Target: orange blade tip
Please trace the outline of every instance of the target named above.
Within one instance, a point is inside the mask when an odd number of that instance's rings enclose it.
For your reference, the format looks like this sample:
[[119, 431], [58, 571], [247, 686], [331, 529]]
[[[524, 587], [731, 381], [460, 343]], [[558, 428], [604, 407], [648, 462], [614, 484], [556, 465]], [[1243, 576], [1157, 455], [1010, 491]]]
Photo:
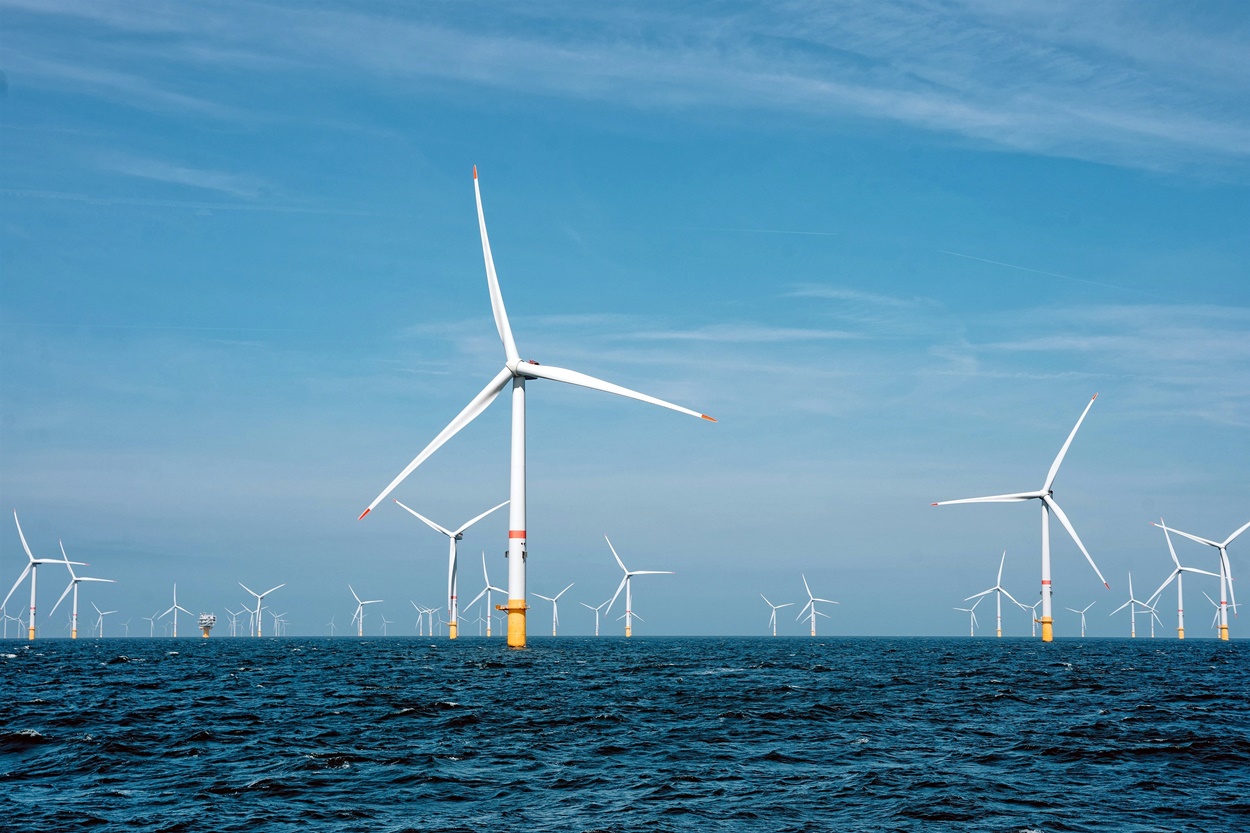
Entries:
[[717, 420], [712, 417], [705, 414], [700, 414], [701, 418], [715, 423]]
[[368, 509], [364, 510], [358, 518], [358, 521], [362, 519], [371, 512], [371, 508], [366, 508]]
[[473, 178], [476, 180], [478, 177], [476, 166], [477, 165], [473, 165]]
[[931, 503], [931, 506], [937, 506], [940, 504], [936, 503]]
[[1091, 401], [1097, 399], [1098, 393], [1095, 393], [1093, 396]]

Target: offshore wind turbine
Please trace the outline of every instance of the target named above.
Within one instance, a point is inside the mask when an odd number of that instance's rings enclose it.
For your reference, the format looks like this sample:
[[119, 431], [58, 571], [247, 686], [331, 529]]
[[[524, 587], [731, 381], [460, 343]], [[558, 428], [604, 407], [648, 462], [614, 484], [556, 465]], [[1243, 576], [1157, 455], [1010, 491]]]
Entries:
[[458, 634], [458, 622], [459, 612], [457, 594], [457, 544], [462, 538], [465, 531], [477, 522], [506, 505], [508, 501], [501, 503], [466, 522], [454, 531], [448, 529], [434, 522], [397, 500], [393, 500], [395, 503], [436, 531], [448, 536], [449, 542], [448, 586], [449, 639], [456, 639]]
[[285, 583], [280, 584], [262, 593], [257, 593], [249, 588], [245, 585], [239, 582], [240, 587], [256, 598], [256, 609], [252, 613], [252, 622], [254, 625], [254, 636], [258, 637], [262, 636], [262, 628], [263, 618], [261, 615], [261, 610], [263, 598], [285, 586]]
[[1232, 582], [1231, 569], [1227, 554], [1227, 546], [1250, 526], [1249, 521], [1222, 542], [1218, 542], [1200, 537], [1171, 528], [1171, 531], [1196, 542], [1216, 548], [1219, 552], [1220, 564], [1220, 615], [1219, 639], [1228, 641], [1228, 621], [1227, 610], [1230, 599], [1235, 613], [1236, 605]]
[[609, 601], [605, 601], [596, 606], [592, 606], [584, 602], [579, 602], [582, 606], [594, 611], [595, 615], [595, 635], [597, 638], [600, 634], [599, 627], [600, 611], [604, 606], [609, 604]]
[[70, 563], [81, 566], [86, 566], [84, 563], [34, 557], [24, 537], [16, 511], [14, 509], [14, 518], [23, 548], [28, 558], [28, 563], [9, 592], [0, 603], [0, 607], [4, 606], [29, 573], [31, 590], [28, 640], [34, 640], [36, 632], [36, 587], [37, 569], [40, 564], [65, 563]]
[[72, 565], [65, 552], [62, 541], [58, 541], [63, 556], [64, 562], [70, 574], [70, 582], [57, 601], [49, 615], [53, 614], [68, 593], [73, 590], [71, 629], [71, 638], [76, 640], [78, 628], [78, 584], [84, 581], [91, 582], [114, 583], [114, 580], [77, 576], [72, 569]]
[[173, 613], [172, 621], [173, 623], [172, 638], [177, 638], [177, 612], [180, 611], [192, 616], [190, 611], [180, 606], [177, 601], [176, 590], [176, 582], [173, 586], [173, 605], [163, 613], [160, 614], [159, 618], [164, 618], [167, 614]]
[[535, 593], [538, 597], [551, 602], [553, 606], [553, 616], [552, 633], [553, 637], [557, 635], [558, 617], [558, 599], [574, 585], [571, 583], [553, 597], [548, 597], [541, 594]]
[[505, 352], [505, 365], [470, 402], [390, 483], [359, 516], [364, 517], [414, 470], [448, 440], [481, 414], [510, 383], [512, 387], [509, 532], [508, 549], [508, 647], [525, 647], [527, 529], [526, 525], [526, 381], [544, 379], [593, 389], [653, 404], [713, 422], [710, 416], [579, 372], [520, 358], [503, 301], [487, 233], [476, 168], [473, 173], [478, 220], [489, 293], [495, 322]]
[[955, 611], [966, 612], [970, 614], [970, 637], [975, 637], [975, 628], [978, 623], [975, 614], [975, 607], [979, 605], [981, 598], [980, 598], [969, 608], [954, 608]]
[[95, 628], [97, 637], [102, 639], [103, 635], [103, 630], [102, 632], [104, 616], [116, 613], [118, 612], [116, 610], [102, 611], [92, 602], [91, 604], [98, 614], [98, 617]]
[[995, 586], [967, 598], [963, 601], [969, 601], [973, 599], [983, 597], [991, 593], [995, 593], [996, 603], [997, 638], [1002, 638], [1001, 617], [1001, 596], [1005, 595], [1020, 608], [1029, 609], [1017, 600], [1001, 586], [1002, 573], [1005, 562], [1005, 549], [1002, 556]]
[[482, 554], [482, 562], [485, 585], [484, 589], [469, 603], [468, 607], [472, 607], [484, 594], [486, 597], [486, 607], [487, 611], [486, 622], [486, 638], [491, 637], [491, 613], [494, 609], [493, 604], [493, 592], [507, 592], [495, 586], [491, 583], [488, 573], [484, 551]]
[[[1158, 525], [1163, 529], [1171, 557], [1176, 567], [1169, 576], [1149, 598], [1146, 603], [1153, 605], [1170, 583], [1175, 580], [1177, 584], [1178, 623], [1177, 628], [1178, 639], [1184, 639], [1183, 581], [1183, 574], [1189, 572], [1221, 578], [1216, 574], [1196, 568], [1181, 566], [1171, 541], [1169, 529], [1163, 523], [1162, 517]], [[1153, 618], [1152, 620], [1152, 637], [1153, 635]]]
[[1106, 587], [1110, 588], [1068, 519], [1053, 497], [1053, 485], [1060, 466], [1078, 430], [1096, 398], [1095, 393], [1054, 460], [1041, 488], [1035, 491], [944, 501], [932, 504], [936, 506], [967, 503], [1020, 502], [1036, 499], [1040, 501], [1041, 513], [1042, 546], [1041, 550], [1042, 638], [1044, 642], [1053, 641], [1053, 624], [1051, 590], [1050, 535], [1049, 517], [1052, 512], [1068, 532]]
[[1097, 601], [1091, 603], [1082, 609], [1065, 608], [1070, 611], [1079, 614], [1081, 618], [1081, 636], [1083, 639], [1086, 635], [1086, 613]]
[[791, 606], [796, 603], [786, 603], [778, 605], [774, 604], [761, 594], [761, 598], [770, 606], [771, 610], [769, 622], [769, 627], [771, 627], [773, 636], [777, 637], [777, 610], [787, 606]]
[[358, 624], [358, 637], [363, 637], [363, 624], [364, 606], [368, 604], [380, 603], [384, 600], [361, 600], [349, 583], [349, 589], [357, 602], [357, 607], [351, 621]]
[[806, 592], [809, 597], [808, 603], [804, 606], [795, 621], [801, 620], [805, 615], [809, 615], [810, 621], [810, 636], [816, 637], [816, 616], [823, 616], [827, 618], [832, 618], [827, 615], [816, 610], [815, 603], [818, 602], [836, 604], [840, 602], [814, 597], [806, 580], [805, 575], [801, 574]]
[[1136, 605], [1141, 605], [1144, 609], [1151, 610], [1155, 609], [1148, 604], [1135, 598], [1132, 585], [1131, 572], [1128, 574], [1129, 594], [1129, 600], [1114, 610], [1109, 616], [1113, 615], [1126, 607], [1130, 607], [1131, 630], [1130, 635], [1133, 639], [1136, 636], [1135, 629]]
[[622, 581], [608, 604], [605, 614], [609, 613], [615, 601], [623, 588], [626, 594], [625, 603], [626, 610], [623, 617], [625, 621], [625, 635], [628, 639], [632, 634], [632, 620], [635, 616], [632, 609], [632, 578], [637, 575], [656, 574], [673, 574], [673, 571], [630, 571], [625, 566], [605, 533], [605, 538], [614, 557], [624, 573]]

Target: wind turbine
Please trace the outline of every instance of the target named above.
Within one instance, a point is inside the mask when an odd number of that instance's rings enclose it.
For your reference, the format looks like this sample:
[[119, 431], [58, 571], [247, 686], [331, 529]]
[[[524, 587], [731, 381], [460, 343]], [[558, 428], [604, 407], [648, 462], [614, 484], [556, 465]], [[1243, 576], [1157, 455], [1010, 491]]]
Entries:
[[540, 598], [549, 601], [553, 604], [553, 618], [552, 633], [553, 637], [557, 635], [558, 617], [558, 599], [573, 586], [573, 582], [553, 597], [548, 597], [541, 594], [533, 594]]
[[769, 627], [771, 627], [773, 636], [777, 637], [777, 610], [787, 606], [791, 606], [796, 603], [786, 603], [778, 605], [774, 604], [761, 594], [761, 598], [770, 606], [771, 610], [769, 622]]
[[361, 514], [361, 519], [366, 515], [415, 469], [448, 440], [481, 414], [508, 385], [512, 385], [509, 539], [508, 544], [509, 596], [506, 608], [508, 615], [508, 647], [525, 647], [526, 583], [526, 482], [525, 427], [526, 423], [525, 390], [527, 380], [544, 379], [593, 389], [649, 403], [714, 422], [710, 416], [574, 371], [521, 359], [515, 343], [502, 298], [486, 228], [476, 170], [474, 166], [474, 190], [489, 293], [496, 326], [505, 352], [505, 366], [435, 438], [419, 453]]
[[459, 612], [457, 594], [457, 571], [458, 567], [457, 550], [457, 542], [462, 539], [465, 531], [480, 520], [506, 505], [508, 501], [501, 503], [466, 522], [454, 531], [435, 523], [398, 500], [392, 501], [423, 522], [432, 529], [445, 535], [449, 540], [448, 585], [449, 639], [457, 639]]
[[485, 585], [484, 589], [469, 603], [468, 607], [472, 607], [484, 595], [486, 596], [487, 604], [486, 638], [491, 636], [491, 631], [490, 612], [494, 610], [492, 603], [492, 592], [507, 592], [500, 588], [496, 587], [491, 584], [487, 570], [486, 559], [483, 551], [482, 556], [482, 562]]
[[623, 617], [625, 621], [625, 635], [628, 639], [632, 634], [632, 620], [635, 615], [632, 609], [632, 577], [637, 575], [656, 574], [673, 574], [673, 571], [630, 571], [625, 566], [605, 533], [605, 538], [614, 557], [624, 573], [622, 581], [608, 604], [605, 614], [609, 613], [615, 601], [623, 588], [625, 592], [625, 613]]
[[1083, 639], [1086, 635], [1086, 613], [1097, 601], [1091, 603], [1082, 609], [1065, 608], [1070, 611], [1079, 614], [1081, 618], [1081, 636]]
[[592, 606], [584, 602], [579, 602], [582, 606], [594, 611], [595, 615], [595, 636], [598, 637], [600, 635], [599, 630], [599, 615], [602, 608], [610, 603], [608, 601], [604, 601], [597, 606]]
[[1148, 604], [1154, 604], [1168, 584], [1175, 580], [1177, 584], [1178, 603], [1178, 623], [1177, 627], [1178, 639], [1184, 639], [1183, 580], [1183, 573], [1190, 572], [1221, 578], [1221, 576], [1201, 569], [1181, 566], [1171, 541], [1169, 529], [1163, 523], [1162, 517], [1160, 523], [1155, 525], [1163, 529], [1171, 557], [1175, 565], [1175, 569], [1147, 601]]
[[132, 620], [128, 618], [123, 624], [125, 637], [129, 638], [129, 625]]
[[53, 614], [68, 593], [73, 590], [71, 638], [76, 640], [78, 628], [78, 584], [83, 581], [92, 582], [114, 583], [114, 580], [85, 577], [78, 577], [74, 572], [64, 549], [63, 544], [59, 539], [58, 543], [62, 552], [64, 563], [69, 571], [71, 578], [70, 582], [59, 598], [49, 615]]
[[237, 612], [227, 608], [226, 613], [230, 616], [231, 622], [231, 637], [237, 637], [237, 623], [238, 617], [242, 615], [242, 613], [247, 612], [250, 614], [250, 610], [244, 605], [242, 610]]
[[258, 637], [262, 636], [262, 628], [263, 618], [260, 613], [263, 599], [266, 596], [285, 586], [285, 583], [280, 584], [264, 592], [259, 594], [249, 588], [245, 585], [239, 582], [240, 587], [256, 598], [256, 608], [253, 613], [254, 635]]
[[1236, 609], [1235, 595], [1232, 584], [1231, 568], [1228, 560], [1227, 546], [1250, 526], [1248, 521], [1222, 542], [1217, 542], [1203, 538], [1171, 528], [1171, 531], [1189, 539], [1215, 548], [1219, 551], [1220, 563], [1220, 614], [1219, 639], [1228, 641], [1228, 624], [1227, 609], [1230, 599], [1235, 613]]
[[1218, 630], [1222, 608], [1221, 604], [1213, 599], [1203, 590], [1203, 594], [1214, 607], [1214, 615], [1212, 625], [1213, 630]]
[[28, 558], [28, 563], [9, 592], [0, 603], [0, 607], [4, 606], [28, 574], [30, 575], [31, 594], [28, 639], [34, 641], [36, 630], [36, 585], [37, 569], [40, 564], [65, 563], [86, 566], [84, 563], [34, 557], [24, 537], [16, 511], [14, 509], [14, 518], [23, 548]]
[[103, 635], [102, 629], [104, 616], [116, 613], [118, 612], [116, 610], [102, 611], [92, 601], [92, 605], [98, 614], [98, 618], [96, 624], [97, 637], [102, 639]]
[[1005, 561], [1005, 549], [1002, 556], [995, 586], [967, 598], [963, 601], [969, 601], [973, 599], [983, 597], [991, 593], [995, 593], [996, 601], [997, 638], [1002, 638], [1001, 619], [1001, 598], [1004, 594], [1014, 603], [1021, 608], [1028, 609], [1013, 597], [1001, 585], [1002, 574]]
[[815, 607], [815, 602], [820, 602], [834, 604], [839, 604], [839, 602], [829, 600], [821, 598], [814, 597], [807, 582], [804, 575], [801, 574], [806, 591], [809, 597], [809, 601], [802, 609], [795, 621], [802, 620], [805, 614], [810, 614], [810, 636], [816, 637], [816, 616], [823, 616], [827, 618], [832, 618], [825, 614], [817, 611]]
[[1030, 606], [1022, 606], [1026, 609], [1030, 611], [1031, 625], [1031, 636], [1035, 638], [1037, 636], [1036, 631], [1036, 626], [1038, 623], [1037, 608], [1041, 603], [1041, 599], [1040, 599]]
[[1053, 484], [1060, 466], [1076, 433], [1097, 397], [1096, 393], [1091, 399], [1054, 460], [1041, 489], [1034, 491], [946, 501], [931, 504], [935, 506], [968, 503], [1021, 502], [1035, 499], [1039, 500], [1041, 508], [1042, 549], [1041, 574], [1042, 608], [1042, 641], [1047, 642], [1053, 641], [1053, 627], [1051, 587], [1050, 540], [1049, 518], [1051, 511], [1059, 519], [1104, 585], [1110, 590], [1109, 584], [1105, 580], [1068, 519], [1053, 497]]
[[975, 628], [978, 623], [975, 614], [975, 607], [979, 605], [981, 598], [980, 598], [969, 608], [954, 608], [955, 611], [966, 612], [970, 614], [970, 637], [975, 637]]
[[1135, 638], [1135, 628], [1136, 606], [1140, 605], [1145, 609], [1153, 611], [1155, 609], [1145, 602], [1136, 599], [1133, 590], [1131, 576], [1131, 571], [1128, 575], [1129, 591], [1129, 600], [1114, 610], [1109, 616], [1113, 615], [1126, 607], [1130, 607], [1131, 629], [1130, 637]]
[[172, 637], [177, 638], [177, 612], [180, 611], [185, 613], [191, 615], [190, 611], [182, 607], [177, 603], [176, 588], [176, 582], [173, 586], [173, 605], [163, 613], [161, 613], [159, 618], [164, 618], [164, 616], [173, 613], [172, 621], [173, 623]]
[[335, 634], [336, 626], [335, 621], [335, 617], [336, 616], [332, 615], [331, 620], [327, 624], [330, 630], [330, 635], [332, 638]]
[[150, 638], [154, 637], [155, 619], [160, 618], [159, 614], [154, 612], [153, 616], [149, 617], [140, 617], [150, 622]]
[[380, 603], [384, 600], [361, 600], [349, 583], [349, 589], [358, 604], [355, 612], [352, 618], [352, 622], [358, 624], [358, 637], [363, 637], [363, 624], [364, 606], [368, 604]]
[[393, 624], [393, 621], [387, 619], [384, 613], [381, 614], [382, 622], [382, 635], [387, 637], [387, 627], [389, 624]]

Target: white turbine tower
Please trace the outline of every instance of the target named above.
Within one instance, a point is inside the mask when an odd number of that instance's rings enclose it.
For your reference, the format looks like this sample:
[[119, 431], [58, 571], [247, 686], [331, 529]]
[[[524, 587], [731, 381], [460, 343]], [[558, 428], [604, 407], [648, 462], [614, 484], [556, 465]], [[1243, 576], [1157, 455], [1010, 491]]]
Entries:
[[[1153, 605], [1170, 583], [1175, 580], [1177, 584], [1178, 623], [1177, 627], [1178, 639], [1184, 639], [1183, 579], [1183, 574], [1187, 572], [1200, 574], [1220, 578], [1220, 575], [1196, 568], [1181, 566], [1170, 538], [1169, 529], [1163, 525], [1162, 517], [1160, 523], [1155, 525], [1163, 529], [1171, 557], [1175, 565], [1175, 569], [1148, 600], [1147, 604]], [[1152, 637], [1153, 635], [1153, 618], [1152, 620]]]
[[604, 606], [608, 605], [609, 601], [605, 601], [596, 606], [592, 606], [584, 602], [579, 602], [582, 606], [594, 611], [595, 615], [595, 635], [597, 638], [600, 634], [599, 624], [600, 616], [600, 612]]
[[970, 614], [970, 637], [975, 637], [975, 628], [978, 623], [975, 614], [975, 609], [983, 598], [979, 598], [970, 608], [954, 608], [955, 611], [966, 612]]
[[1236, 610], [1235, 595], [1233, 589], [1231, 571], [1227, 553], [1227, 547], [1250, 526], [1249, 521], [1222, 542], [1218, 542], [1203, 538], [1171, 528], [1171, 531], [1196, 542], [1216, 548], [1219, 552], [1220, 566], [1220, 608], [1219, 612], [1220, 620], [1219, 632], [1221, 640], [1228, 640], [1228, 622], [1227, 609], [1230, 600], [1235, 611]]
[[1131, 572], [1128, 574], [1129, 596], [1129, 600], [1114, 610], [1109, 616], [1113, 615], [1126, 607], [1130, 607], [1131, 630], [1130, 636], [1135, 639], [1135, 619], [1138, 605], [1147, 610], [1155, 610], [1149, 604], [1135, 598], [1132, 585]]
[[487, 234], [476, 171], [474, 167], [474, 190], [489, 293], [496, 325], [505, 351], [505, 366], [437, 436], [420, 452], [361, 514], [362, 519], [402, 481], [435, 451], [484, 411], [508, 385], [512, 385], [509, 539], [508, 544], [509, 596], [506, 608], [508, 615], [508, 646], [517, 648], [525, 646], [526, 582], [526, 479], [525, 430], [526, 418], [525, 393], [527, 380], [544, 379], [593, 389], [649, 403], [714, 422], [710, 416], [574, 371], [521, 359], [515, 343], [502, 298]]
[[1041, 550], [1042, 638], [1045, 643], [1053, 640], [1053, 626], [1051, 588], [1050, 538], [1049, 518], [1052, 511], [1068, 532], [1106, 587], [1111, 589], [1083, 544], [1072, 525], [1053, 497], [1053, 485], [1060, 466], [1079, 428], [1097, 397], [1096, 393], [1091, 399], [1054, 460], [1041, 489], [1035, 491], [944, 501], [932, 504], [934, 506], [968, 503], [1019, 502], [1036, 499], [1040, 501], [1041, 513], [1042, 546]]
[[796, 603], [786, 603], [778, 605], [772, 604], [761, 592], [761, 597], [771, 609], [769, 624], [772, 630], [772, 636], [777, 637], [777, 610], [787, 606], [791, 606]]
[[535, 593], [538, 597], [551, 602], [553, 606], [553, 618], [552, 633], [553, 637], [557, 635], [558, 619], [558, 599], [573, 586], [573, 582], [553, 597], [549, 597]]
[[285, 586], [285, 583], [280, 584], [262, 593], [257, 593], [249, 588], [245, 585], [239, 582], [240, 587], [256, 598], [256, 609], [252, 613], [252, 622], [254, 625], [254, 636], [258, 637], [262, 636], [262, 626], [263, 618], [260, 613], [264, 597]]
[[104, 616], [117, 613], [117, 610], [101, 611], [92, 601], [92, 605], [98, 614], [98, 618], [95, 626], [97, 638], [103, 638], [103, 624]]
[[28, 558], [28, 563], [9, 592], [0, 604], [0, 608], [4, 606], [29, 573], [31, 589], [30, 610], [28, 626], [28, 640], [35, 640], [36, 626], [36, 585], [37, 569], [40, 564], [46, 564], [63, 563], [87, 566], [80, 562], [71, 562], [55, 559], [35, 558], [24, 537], [16, 511], [14, 509], [14, 518], [23, 548]]
[[494, 586], [490, 581], [487, 568], [485, 556], [483, 551], [482, 556], [482, 563], [485, 582], [485, 586], [481, 592], [469, 603], [468, 607], [472, 607], [485, 594], [487, 602], [486, 607], [487, 611], [486, 622], [486, 637], [488, 638], [492, 636], [491, 625], [491, 614], [494, 609], [492, 592], [507, 592], [499, 588]]
[[506, 505], [508, 501], [501, 503], [466, 522], [454, 531], [435, 523], [399, 501], [394, 499], [394, 502], [434, 530], [447, 536], [449, 540], [448, 586], [449, 638], [456, 639], [458, 635], [458, 624], [459, 612], [457, 594], [457, 542], [463, 538], [463, 533], [477, 522]]
[[70, 562], [65, 552], [62, 541], [58, 541], [65, 564], [70, 574], [71, 580], [55, 604], [49, 615], [53, 614], [68, 593], [73, 592], [71, 628], [71, 638], [76, 640], [78, 629], [78, 586], [80, 582], [91, 582], [114, 583], [114, 580], [77, 576], [72, 569], [73, 562]]
[[632, 607], [632, 577], [637, 575], [656, 574], [673, 574], [673, 571], [630, 571], [625, 566], [605, 533], [605, 538], [616, 561], [625, 574], [622, 581], [608, 604], [605, 614], [609, 613], [616, 599], [624, 588], [625, 592], [625, 613], [623, 617], [625, 621], [625, 637], [632, 637], [632, 618], [642, 618], [634, 613]]
[[1083, 639], [1086, 635], [1086, 613], [1097, 601], [1091, 603], [1082, 609], [1065, 608], [1070, 611], [1079, 614], [1081, 618], [1081, 636]]
[[816, 637], [816, 616], [823, 616], [826, 618], [832, 618], [827, 615], [816, 610], [815, 603], [818, 602], [836, 604], [840, 602], [814, 597], [807, 582], [804, 575], [801, 574], [806, 592], [809, 598], [808, 603], [802, 608], [795, 621], [800, 621], [805, 615], [809, 615], [810, 621], [810, 636]]
[[1029, 609], [1013, 597], [1001, 585], [1002, 574], [1005, 561], [1005, 549], [1002, 556], [995, 586], [967, 598], [963, 601], [969, 601], [983, 597], [991, 593], [995, 593], [996, 603], [996, 627], [997, 637], [1002, 638], [1001, 617], [1001, 596], [1005, 595], [1018, 606], [1024, 609]]
[[177, 638], [177, 612], [182, 612], [191, 615], [190, 611], [180, 606], [177, 601], [176, 588], [176, 582], [173, 586], [173, 605], [163, 613], [160, 614], [159, 618], [163, 618], [168, 614], [173, 613], [172, 621], [173, 623], [172, 637]]
[[358, 637], [363, 637], [363, 624], [364, 606], [368, 604], [380, 603], [384, 600], [361, 600], [349, 583], [349, 589], [357, 603], [357, 607], [351, 621], [358, 625]]

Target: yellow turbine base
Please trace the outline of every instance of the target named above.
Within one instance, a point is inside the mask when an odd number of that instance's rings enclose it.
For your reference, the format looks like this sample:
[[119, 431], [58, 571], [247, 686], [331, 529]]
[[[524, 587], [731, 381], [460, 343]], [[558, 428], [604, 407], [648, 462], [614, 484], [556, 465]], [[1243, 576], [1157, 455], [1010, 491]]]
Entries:
[[453, 621], [448, 624], [449, 632], [449, 639], [457, 639], [458, 635], [458, 622]]
[[35, 628], [33, 625], [29, 627], [28, 638], [30, 640], [35, 640]]
[[76, 628], [71, 631], [71, 638], [76, 640], [77, 636], [77, 632]]
[[1042, 642], [1053, 642], [1053, 621], [1051, 617], [1044, 617], [1039, 620], [1042, 626]]
[[1178, 628], [1178, 639], [1184, 639], [1184, 629], [1182, 628]]
[[1000, 638], [1002, 637], [1002, 632], [1000, 627], [998, 630], [997, 628], [997, 637]]
[[[1224, 641], [1228, 641], [1229, 638], [1228, 633], [1228, 628], [1226, 624], [1221, 624], [1219, 630], [1220, 635], [1219, 638]], [[33, 628], [31, 631], [31, 637], [33, 640]]]
[[485, 634], [487, 638], [491, 637], [491, 629], [488, 627], [486, 630], [486, 634]]
[[528, 608], [523, 599], [510, 599], [507, 604], [498, 608], [507, 612], [507, 645], [511, 648], [526, 648], [526, 612]]
[[631, 637], [632, 633], [632, 629], [630, 626], [626, 626], [625, 631], [625, 637], [627, 638]]
[[202, 629], [202, 638], [209, 638], [210, 634], [210, 629], [206, 627]]

